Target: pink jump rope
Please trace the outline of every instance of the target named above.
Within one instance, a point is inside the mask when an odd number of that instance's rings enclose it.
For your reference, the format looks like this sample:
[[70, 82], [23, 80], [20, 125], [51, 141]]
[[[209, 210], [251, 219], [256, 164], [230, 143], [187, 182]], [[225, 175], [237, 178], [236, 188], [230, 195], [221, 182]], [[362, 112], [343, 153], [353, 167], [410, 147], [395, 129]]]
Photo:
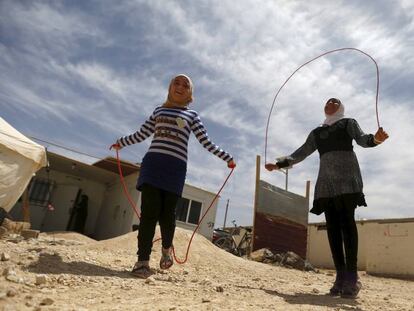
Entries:
[[331, 50], [317, 56], [299, 66], [285, 81], [280, 87], [277, 92], [275, 96], [272, 104], [269, 113], [267, 121], [265, 137], [265, 148], [264, 152], [265, 156], [265, 163], [267, 163], [267, 152], [268, 130], [270, 122], [270, 118], [277, 98], [279, 94], [282, 89], [292, 77], [296, 73], [303, 67], [316, 60], [328, 54], [341, 51], [348, 50], [357, 51], [365, 55], [371, 59], [374, 63], [376, 67], [376, 74], [377, 78], [376, 89], [376, 100], [375, 104], [376, 110], [376, 115], [378, 128], [382, 128], [380, 126], [378, 110], [379, 83], [379, 69], [377, 64], [375, 60], [367, 53], [360, 50], [356, 48], [341, 48], [337, 49]]

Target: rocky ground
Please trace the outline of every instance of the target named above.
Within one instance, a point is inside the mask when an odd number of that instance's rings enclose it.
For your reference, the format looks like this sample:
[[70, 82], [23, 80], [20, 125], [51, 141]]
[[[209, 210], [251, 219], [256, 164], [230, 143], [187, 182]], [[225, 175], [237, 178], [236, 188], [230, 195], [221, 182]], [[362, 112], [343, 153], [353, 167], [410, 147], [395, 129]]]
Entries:
[[[108, 240], [96, 241], [75, 233], [64, 233], [42, 234], [36, 239], [23, 240], [19, 235], [0, 239], [0, 310], [177, 310], [399, 310], [414, 310], [414, 282], [402, 280], [375, 277], [360, 273], [363, 286], [359, 299], [351, 300], [330, 297], [325, 294], [329, 289], [334, 277], [332, 271], [306, 272], [252, 261], [234, 256], [216, 247], [204, 237], [197, 235], [192, 244], [187, 263], [180, 265], [176, 263], [170, 270], [164, 271], [157, 269], [160, 252], [159, 242], [155, 243], [151, 263], [156, 273], [147, 280], [137, 279], [128, 274], [135, 260], [136, 242], [136, 232]], [[175, 246], [179, 259], [183, 259], [191, 232], [177, 228], [175, 240]]]

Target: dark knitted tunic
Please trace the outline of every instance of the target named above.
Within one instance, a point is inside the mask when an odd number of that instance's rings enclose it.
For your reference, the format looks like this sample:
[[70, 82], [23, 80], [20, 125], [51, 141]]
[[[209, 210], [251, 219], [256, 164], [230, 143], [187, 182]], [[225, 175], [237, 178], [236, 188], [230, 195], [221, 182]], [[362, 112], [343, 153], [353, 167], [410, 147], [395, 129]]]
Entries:
[[[356, 120], [352, 119], [344, 118], [331, 125], [323, 125], [313, 130], [309, 135], [305, 143], [298, 149], [283, 161], [276, 164], [282, 168], [299, 163], [316, 150], [320, 153], [320, 165], [319, 172], [315, 188], [313, 205], [311, 212], [318, 215], [324, 212], [327, 207], [330, 200], [344, 200], [347, 204], [352, 204], [355, 206], [367, 206], [364, 198], [363, 189], [363, 184], [357, 157], [353, 150], [352, 140], [356, 140], [357, 144], [363, 147], [372, 147], [376, 146], [373, 135], [363, 133]], [[340, 206], [340, 204], [335, 204], [335, 206]]]

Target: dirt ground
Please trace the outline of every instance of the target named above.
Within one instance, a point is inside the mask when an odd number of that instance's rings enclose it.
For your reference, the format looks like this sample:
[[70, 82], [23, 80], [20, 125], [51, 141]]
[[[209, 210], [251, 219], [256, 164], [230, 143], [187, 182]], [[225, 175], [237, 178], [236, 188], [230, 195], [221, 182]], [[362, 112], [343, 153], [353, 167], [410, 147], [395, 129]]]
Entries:
[[[17, 237], [0, 240], [0, 273], [0, 310], [191, 310], [399, 310], [414, 310], [414, 282], [402, 280], [376, 277], [360, 272], [363, 288], [358, 299], [354, 300], [330, 297], [326, 295], [334, 278], [332, 271], [322, 270], [318, 273], [300, 271], [251, 261], [234, 256], [216, 247], [210, 241], [197, 234], [191, 247], [188, 262], [182, 265], [176, 264], [168, 271], [157, 270], [161, 244], [155, 242], [151, 262], [156, 274], [146, 280], [135, 278], [128, 273], [136, 259], [136, 231], [113, 239], [101, 241], [95, 241], [77, 233], [41, 234], [38, 239], [21, 240]], [[191, 232], [177, 228], [174, 242], [178, 257], [183, 260]]]

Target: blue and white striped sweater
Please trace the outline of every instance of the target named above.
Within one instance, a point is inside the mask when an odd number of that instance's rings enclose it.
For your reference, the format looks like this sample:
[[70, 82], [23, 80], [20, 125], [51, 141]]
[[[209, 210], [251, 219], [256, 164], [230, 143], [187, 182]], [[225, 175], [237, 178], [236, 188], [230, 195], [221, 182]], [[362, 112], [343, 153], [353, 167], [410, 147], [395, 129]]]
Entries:
[[197, 112], [186, 108], [173, 108], [157, 107], [152, 114], [141, 127], [138, 131], [128, 136], [121, 137], [117, 142], [122, 146], [130, 145], [141, 142], [153, 134], [154, 136], [150, 146], [148, 152], [160, 153], [173, 156], [187, 163], [187, 150], [190, 133], [193, 132], [195, 136], [202, 146], [210, 152], [227, 162], [229, 162], [233, 159], [231, 155], [220, 148], [211, 141], [203, 124]]

